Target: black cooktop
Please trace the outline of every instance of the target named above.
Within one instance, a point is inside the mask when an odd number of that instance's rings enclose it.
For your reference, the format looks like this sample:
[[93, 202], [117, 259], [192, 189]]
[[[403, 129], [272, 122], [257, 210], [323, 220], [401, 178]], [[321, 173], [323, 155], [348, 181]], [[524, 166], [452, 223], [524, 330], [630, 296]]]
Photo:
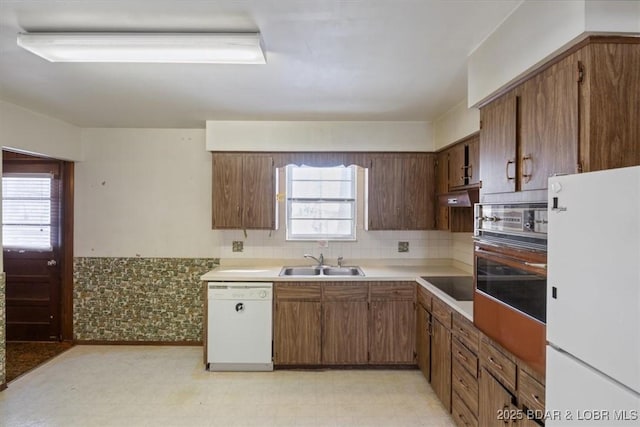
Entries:
[[473, 280], [472, 276], [422, 276], [422, 278], [447, 294], [456, 300], [461, 301], [473, 301]]

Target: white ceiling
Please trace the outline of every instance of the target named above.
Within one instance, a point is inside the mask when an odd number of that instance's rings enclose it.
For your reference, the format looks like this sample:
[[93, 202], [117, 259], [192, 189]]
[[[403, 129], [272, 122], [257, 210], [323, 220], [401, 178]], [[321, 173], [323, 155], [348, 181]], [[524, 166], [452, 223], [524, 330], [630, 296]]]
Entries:
[[[204, 127], [204, 120], [433, 120], [462, 100], [466, 94], [466, 56], [519, 4], [520, 0], [251, 0], [185, 1], [141, 0], [26, 1], [0, 0], [0, 99], [85, 127]], [[267, 55], [267, 65], [135, 64], [102, 64], [50, 63], [16, 46], [16, 33], [24, 31], [261, 31]]]

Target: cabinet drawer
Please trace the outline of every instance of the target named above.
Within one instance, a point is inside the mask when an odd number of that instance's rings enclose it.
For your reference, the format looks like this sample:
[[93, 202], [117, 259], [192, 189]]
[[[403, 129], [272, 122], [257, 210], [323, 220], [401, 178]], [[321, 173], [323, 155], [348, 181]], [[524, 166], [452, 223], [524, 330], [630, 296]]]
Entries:
[[453, 318], [453, 328], [452, 330], [453, 334], [473, 352], [478, 355], [479, 347], [479, 342], [480, 334], [478, 329], [469, 321], [458, 313], [454, 313]]
[[523, 370], [519, 370], [518, 386], [521, 403], [527, 406], [527, 408], [543, 413], [545, 409], [545, 386], [541, 384]]
[[307, 283], [303, 284], [291, 282], [293, 283], [277, 283], [275, 286], [275, 294], [276, 300], [295, 300], [316, 301], [320, 301], [322, 292], [321, 289], [321, 284], [309, 284]]
[[433, 316], [437, 318], [447, 329], [451, 329], [452, 321], [452, 311], [447, 304], [436, 298], [433, 298], [432, 303], [432, 312]]
[[422, 305], [427, 311], [431, 312], [432, 302], [432, 295], [425, 289], [420, 285], [419, 284], [415, 287], [417, 287], [417, 299], [418, 303]]
[[497, 349], [485, 340], [481, 340], [480, 345], [480, 364], [485, 368], [509, 390], [510, 392], [515, 393], [516, 385], [516, 364], [508, 358]]
[[458, 359], [454, 359], [452, 365], [452, 388], [462, 399], [471, 412], [472, 413], [477, 416], [478, 412], [478, 382], [477, 378], [473, 377], [460, 362]]
[[452, 416], [457, 426], [464, 427], [478, 427], [478, 423], [477, 419], [465, 405], [460, 397], [454, 392], [452, 398]]
[[367, 301], [369, 289], [368, 290], [368, 285], [361, 282], [350, 284], [324, 284], [324, 288], [323, 301]]
[[403, 282], [387, 282], [383, 283], [375, 283], [371, 284], [371, 300], [413, 300], [415, 296], [415, 283]]
[[478, 377], [478, 357], [458, 341], [458, 339], [452, 339], [452, 358], [460, 363], [474, 378]]

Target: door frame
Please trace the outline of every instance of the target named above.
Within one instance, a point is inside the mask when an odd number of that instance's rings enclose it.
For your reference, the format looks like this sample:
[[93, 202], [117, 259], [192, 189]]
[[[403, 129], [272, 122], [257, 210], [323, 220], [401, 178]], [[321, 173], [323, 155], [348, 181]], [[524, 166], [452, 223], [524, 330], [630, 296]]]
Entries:
[[[59, 310], [60, 314], [58, 318], [60, 335], [59, 336], [60, 341], [73, 342], [73, 256], [74, 222], [74, 162], [49, 157], [32, 155], [9, 150], [2, 149], [2, 161], [28, 162], [47, 161], [57, 161], [61, 163], [62, 192], [61, 197], [60, 243], [59, 256], [61, 265], [60, 269]], [[5, 322], [1, 327], [7, 327]]]

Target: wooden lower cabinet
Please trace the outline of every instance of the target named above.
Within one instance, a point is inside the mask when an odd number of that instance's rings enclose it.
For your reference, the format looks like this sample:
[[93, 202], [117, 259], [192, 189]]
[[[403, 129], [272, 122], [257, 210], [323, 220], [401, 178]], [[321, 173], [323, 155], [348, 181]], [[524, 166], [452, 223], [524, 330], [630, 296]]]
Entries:
[[430, 314], [422, 304], [418, 304], [416, 314], [416, 358], [417, 364], [424, 376], [426, 380], [430, 381], [430, 369], [431, 349], [430, 332], [431, 328], [430, 323]]
[[358, 364], [365, 364], [369, 361], [367, 355], [368, 349], [368, 285], [357, 284], [324, 284], [322, 319], [323, 330], [322, 349], [322, 363], [330, 365], [335, 364], [349, 365]]
[[322, 310], [321, 296], [322, 292], [321, 285], [317, 283], [293, 282], [275, 284], [275, 294], [274, 321], [273, 329], [274, 333], [274, 362], [279, 365], [316, 365], [321, 363], [321, 352]]
[[479, 425], [484, 427], [512, 425], [518, 425], [517, 415], [518, 411], [515, 402], [515, 397], [496, 379], [484, 368], [480, 370], [479, 387]]
[[436, 318], [432, 318], [431, 355], [431, 385], [434, 391], [448, 411], [451, 411], [451, 331], [446, 327]]
[[312, 365], [321, 363], [321, 303], [309, 301], [278, 301], [276, 305], [274, 320], [274, 343], [274, 360], [276, 364], [285, 365]]
[[408, 364], [414, 363], [414, 330], [415, 326], [414, 307], [414, 301], [372, 301], [370, 308], [370, 326], [369, 330], [370, 344], [370, 363], [377, 364], [385, 364], [389, 363]]

